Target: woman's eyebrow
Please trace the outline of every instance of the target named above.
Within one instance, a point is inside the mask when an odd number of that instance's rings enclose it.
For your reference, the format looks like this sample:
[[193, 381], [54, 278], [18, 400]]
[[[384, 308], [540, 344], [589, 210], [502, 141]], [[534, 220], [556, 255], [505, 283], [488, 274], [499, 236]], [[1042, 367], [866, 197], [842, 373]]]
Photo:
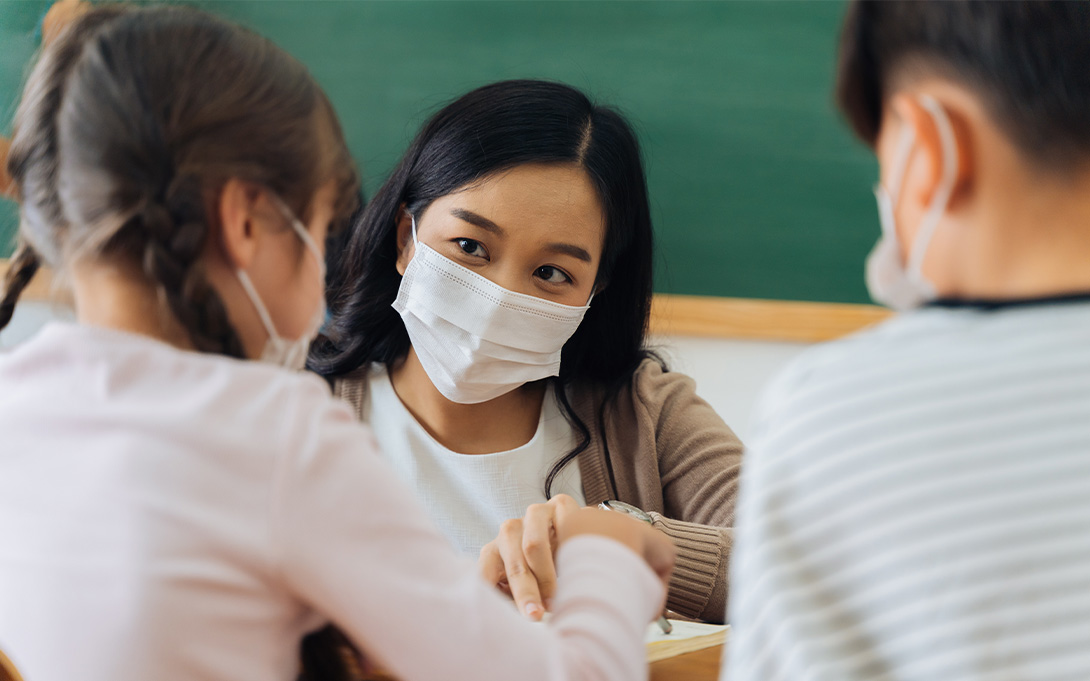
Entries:
[[[468, 210], [460, 208], [455, 208], [449, 213], [455, 217], [501, 237], [506, 235], [506, 231], [494, 222], [480, 215]], [[550, 243], [545, 246], [546, 251], [568, 255], [575, 258], [588, 263], [593, 261], [587, 249], [572, 244], [562, 243]]]
[[474, 225], [499, 236], [505, 236], [505, 231], [494, 222], [471, 211], [459, 208], [451, 209], [451, 215], [457, 218]]
[[592, 261], [590, 254], [583, 248], [571, 244], [559, 243], [550, 243], [545, 246], [545, 250], [570, 256], [588, 263]]

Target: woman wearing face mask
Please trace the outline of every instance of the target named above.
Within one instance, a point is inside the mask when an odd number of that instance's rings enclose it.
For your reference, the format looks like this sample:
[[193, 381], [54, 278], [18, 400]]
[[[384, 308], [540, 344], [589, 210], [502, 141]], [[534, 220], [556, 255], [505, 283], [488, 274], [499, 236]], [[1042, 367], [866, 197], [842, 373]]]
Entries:
[[459, 549], [479, 558], [485, 578], [509, 590], [524, 613], [537, 620], [548, 607], [555, 587], [555, 516], [561, 510], [604, 503], [639, 517], [672, 538], [679, 551], [678, 569], [670, 591], [669, 608], [711, 622], [723, 620], [735, 490], [742, 443], [695, 392], [692, 379], [668, 371], [644, 346], [652, 288], [652, 227], [638, 140], [622, 117], [564, 84], [510, 80], [480, 88], [449, 104], [426, 124], [384, 186], [357, 219], [330, 293], [332, 321], [312, 353], [310, 366], [333, 381], [336, 390], [374, 430], [386, 456], [417, 491], [437, 523]]
[[[0, 329], [7, 323], [23, 289], [44, 262], [73, 284], [78, 322], [49, 324], [37, 336], [0, 356], [0, 538], [0, 645], [28, 680], [292, 680], [299, 674], [298, 651], [305, 634], [333, 622], [369, 657], [403, 679], [633, 679], [647, 676], [643, 631], [662, 605], [674, 549], [660, 533], [602, 510], [565, 514], [560, 523], [562, 577], [557, 617], [544, 627], [524, 621], [479, 575], [474, 563], [455, 553], [375, 449], [374, 439], [319, 378], [297, 369], [323, 316], [323, 242], [328, 228], [351, 214], [357, 176], [331, 105], [302, 65], [259, 36], [193, 9], [157, 6], [139, 9], [107, 5], [90, 8], [43, 51], [28, 80], [16, 118], [9, 166], [21, 207], [20, 242], [0, 293]], [[305, 666], [313, 678], [334, 671], [307, 654]]]

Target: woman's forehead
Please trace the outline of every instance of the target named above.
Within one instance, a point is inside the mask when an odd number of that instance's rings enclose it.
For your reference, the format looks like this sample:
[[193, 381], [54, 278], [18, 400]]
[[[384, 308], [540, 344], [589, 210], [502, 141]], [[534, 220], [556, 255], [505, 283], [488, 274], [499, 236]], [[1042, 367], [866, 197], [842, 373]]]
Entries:
[[600, 247], [605, 231], [604, 211], [593, 182], [584, 169], [574, 164], [526, 164], [494, 174], [436, 202], [436, 207], [446, 212], [469, 211], [492, 222], [503, 230], [529, 237], [538, 232], [551, 238], [575, 239]]

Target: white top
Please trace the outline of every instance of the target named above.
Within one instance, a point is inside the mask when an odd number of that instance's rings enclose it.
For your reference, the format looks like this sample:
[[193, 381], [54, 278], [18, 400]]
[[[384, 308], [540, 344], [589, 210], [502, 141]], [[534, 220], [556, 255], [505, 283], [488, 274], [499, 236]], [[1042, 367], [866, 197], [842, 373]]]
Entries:
[[456, 554], [376, 451], [370, 434], [319, 378], [266, 365], [182, 351], [139, 335], [55, 323], [27, 343], [0, 356], [0, 646], [30, 681], [221, 681], [294, 679], [302, 634], [332, 619], [378, 662], [402, 679], [631, 679], [645, 676], [644, 629], [663, 600], [664, 589], [642, 560], [619, 543], [600, 537], [578, 537], [559, 550], [557, 611], [549, 626], [531, 623], [478, 577], [474, 562]]
[[[383, 454], [402, 478], [413, 488], [436, 525], [461, 552], [476, 558], [484, 545], [495, 538], [504, 519], [523, 517], [528, 506], [545, 502], [544, 483], [555, 463], [576, 446], [578, 439], [560, 409], [551, 385], [546, 393], [537, 432], [529, 442], [512, 450], [489, 454], [469, 455], [457, 453], [441, 445], [423, 428], [400, 400], [393, 388], [384, 365], [374, 364], [370, 372], [367, 395], [361, 410], [365, 422], [371, 426]], [[577, 462], [573, 461], [558, 474], [552, 488], [553, 494], [568, 494], [585, 506], [585, 500]]]
[[984, 310], [931, 308], [901, 316], [873, 331], [805, 354], [769, 389], [744, 470], [732, 570], [730, 680], [778, 680], [1090, 679], [1090, 302], [1068, 302]]

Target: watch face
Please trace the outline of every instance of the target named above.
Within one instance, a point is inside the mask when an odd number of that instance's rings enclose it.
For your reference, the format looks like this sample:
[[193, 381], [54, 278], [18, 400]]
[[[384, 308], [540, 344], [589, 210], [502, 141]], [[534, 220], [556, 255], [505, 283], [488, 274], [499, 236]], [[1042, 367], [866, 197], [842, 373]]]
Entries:
[[653, 522], [651, 517], [643, 510], [624, 502], [613, 500], [609, 500], [602, 504], [610, 510], [626, 514], [649, 524]]

